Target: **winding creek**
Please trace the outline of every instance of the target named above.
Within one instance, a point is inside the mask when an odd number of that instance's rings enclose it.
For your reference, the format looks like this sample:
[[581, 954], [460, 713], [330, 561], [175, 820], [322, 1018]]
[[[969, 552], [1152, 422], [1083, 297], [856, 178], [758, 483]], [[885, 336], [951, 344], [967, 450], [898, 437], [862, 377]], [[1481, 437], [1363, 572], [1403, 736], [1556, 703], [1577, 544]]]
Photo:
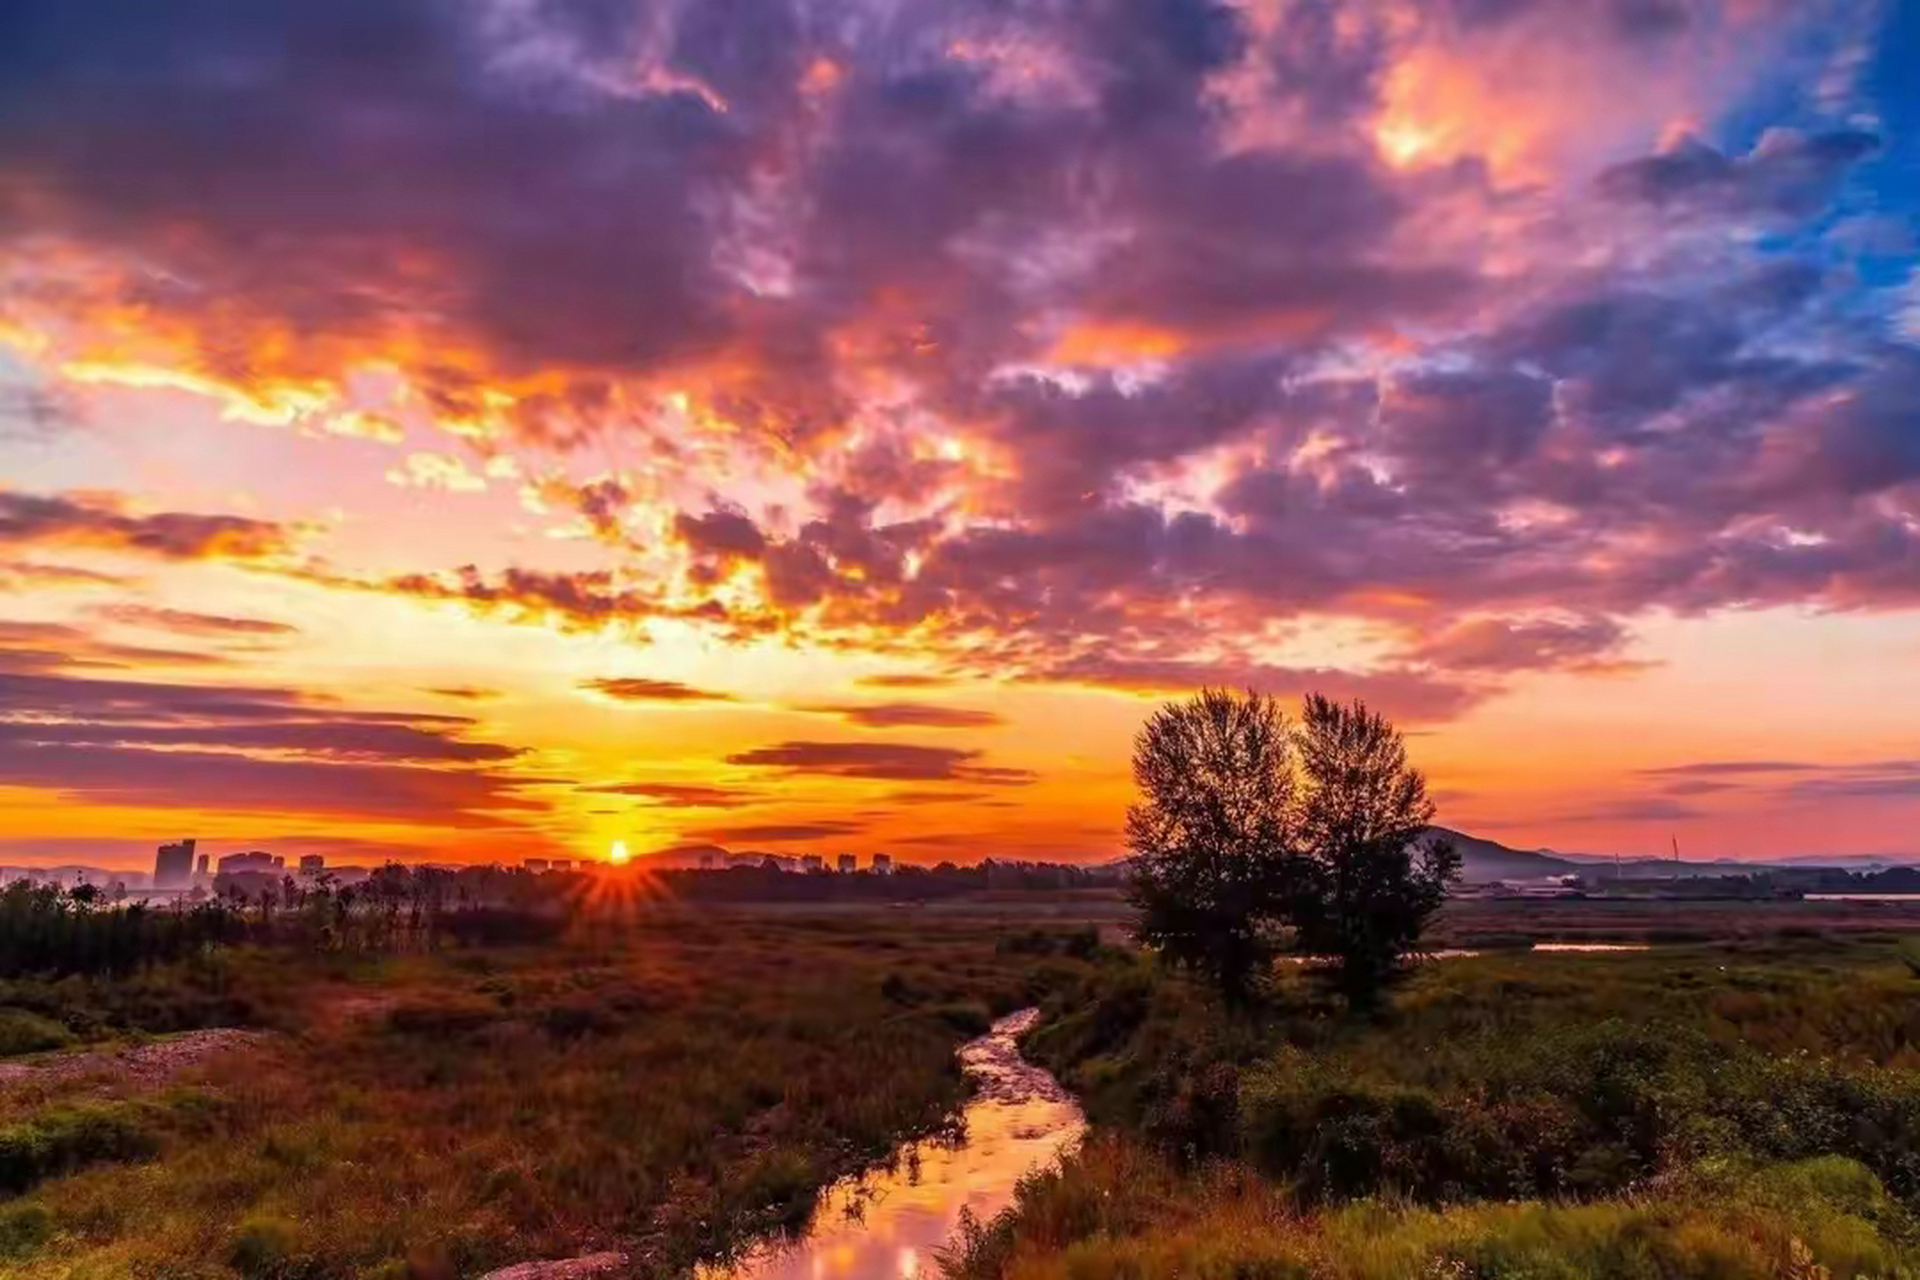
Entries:
[[834, 1184], [824, 1192], [806, 1236], [760, 1245], [727, 1269], [702, 1269], [699, 1280], [891, 1280], [939, 1274], [935, 1253], [955, 1235], [963, 1208], [984, 1223], [1009, 1205], [1022, 1175], [1048, 1164], [1079, 1141], [1086, 1123], [1078, 1104], [1052, 1075], [1022, 1058], [1017, 1041], [1040, 1015], [1030, 1008], [996, 1021], [988, 1033], [959, 1049], [960, 1062], [978, 1089], [964, 1109], [962, 1134], [957, 1141], [927, 1140], [903, 1148], [894, 1166]]
[[[696, 1280], [901, 1280], [938, 1274], [937, 1251], [955, 1237], [964, 1210], [985, 1224], [1011, 1203], [1019, 1180], [1030, 1171], [1044, 1167], [1077, 1144], [1087, 1128], [1080, 1106], [1051, 1074], [1021, 1057], [1017, 1040], [1038, 1020], [1039, 1010], [1030, 1008], [998, 1020], [988, 1033], [959, 1049], [959, 1062], [976, 1083], [976, 1092], [965, 1108], [958, 1140], [930, 1139], [904, 1146], [893, 1165], [833, 1184], [824, 1192], [805, 1235], [762, 1242], [729, 1267], [700, 1268]], [[1647, 950], [1646, 944], [1573, 942], [1534, 944], [1535, 952], [1614, 953]], [[1433, 953], [1434, 960], [1481, 955], [1477, 949], [1448, 949]]]

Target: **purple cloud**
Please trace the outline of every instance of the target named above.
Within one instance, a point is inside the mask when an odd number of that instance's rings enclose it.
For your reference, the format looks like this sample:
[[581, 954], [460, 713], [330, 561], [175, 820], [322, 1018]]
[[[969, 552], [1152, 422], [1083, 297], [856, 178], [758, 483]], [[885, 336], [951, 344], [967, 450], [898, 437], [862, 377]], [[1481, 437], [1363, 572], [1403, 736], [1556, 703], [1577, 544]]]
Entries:
[[832, 777], [897, 781], [951, 781], [996, 785], [1023, 785], [1036, 780], [1031, 771], [978, 764], [981, 751], [898, 743], [789, 741], [732, 754], [725, 758], [729, 764]]

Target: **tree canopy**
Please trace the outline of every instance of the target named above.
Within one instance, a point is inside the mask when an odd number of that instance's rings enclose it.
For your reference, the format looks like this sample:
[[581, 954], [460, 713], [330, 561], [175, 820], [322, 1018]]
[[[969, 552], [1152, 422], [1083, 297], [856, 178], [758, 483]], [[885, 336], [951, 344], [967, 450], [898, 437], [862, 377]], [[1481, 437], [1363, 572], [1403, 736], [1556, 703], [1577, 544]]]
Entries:
[[1133, 765], [1141, 799], [1128, 810], [1126, 835], [1134, 858], [1128, 896], [1140, 912], [1136, 936], [1172, 960], [1208, 974], [1230, 1000], [1244, 1000], [1270, 971], [1277, 952], [1287, 946], [1324, 961], [1352, 1005], [1367, 1006], [1400, 970], [1459, 869], [1459, 857], [1448, 842], [1420, 840], [1434, 812], [1421, 775], [1407, 760], [1403, 739], [1389, 720], [1364, 706], [1309, 694], [1297, 726], [1267, 694], [1206, 688], [1193, 698], [1159, 707], [1136, 737]]

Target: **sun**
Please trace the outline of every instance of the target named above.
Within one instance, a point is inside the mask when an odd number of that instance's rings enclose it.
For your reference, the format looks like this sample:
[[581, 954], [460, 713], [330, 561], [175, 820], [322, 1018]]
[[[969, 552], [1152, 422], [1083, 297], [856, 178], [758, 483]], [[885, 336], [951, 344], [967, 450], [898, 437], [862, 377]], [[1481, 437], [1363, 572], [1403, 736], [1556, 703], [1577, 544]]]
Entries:
[[615, 839], [612, 843], [609, 853], [609, 861], [614, 865], [626, 865], [630, 859], [630, 854], [625, 841], [621, 839]]

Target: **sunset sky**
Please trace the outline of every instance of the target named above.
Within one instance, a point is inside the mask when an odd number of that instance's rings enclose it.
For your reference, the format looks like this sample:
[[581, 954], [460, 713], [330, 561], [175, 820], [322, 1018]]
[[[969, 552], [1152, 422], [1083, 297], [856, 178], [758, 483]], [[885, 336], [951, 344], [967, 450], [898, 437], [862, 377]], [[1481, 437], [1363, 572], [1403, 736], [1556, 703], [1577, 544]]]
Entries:
[[1364, 697], [1402, 722], [1449, 825], [1523, 847], [1741, 857], [1920, 850], [1920, 5], [1816, 0], [1248, 0], [168, 0], [15, 0], [0, 8], [0, 861], [149, 864], [161, 838], [361, 860], [594, 856], [694, 842], [792, 852], [1105, 860], [1118, 854], [1131, 734], [1154, 702], [1210, 682]]

